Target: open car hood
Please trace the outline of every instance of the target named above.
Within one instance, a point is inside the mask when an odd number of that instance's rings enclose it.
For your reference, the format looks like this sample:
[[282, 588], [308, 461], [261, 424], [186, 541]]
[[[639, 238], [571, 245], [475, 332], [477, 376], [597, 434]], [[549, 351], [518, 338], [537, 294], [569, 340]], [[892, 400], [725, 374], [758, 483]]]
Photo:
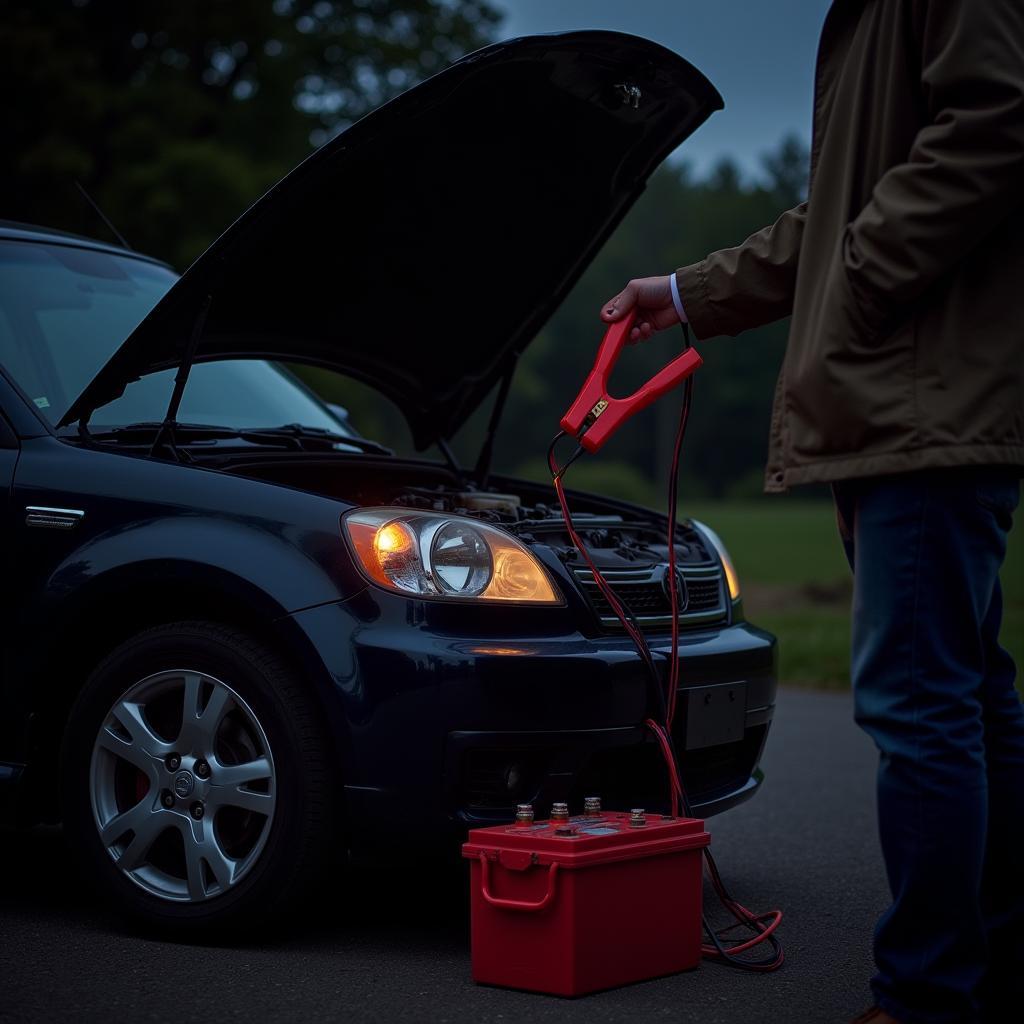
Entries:
[[373, 112], [320, 148], [264, 195], [198, 258], [105, 365], [63, 417], [62, 426], [82, 419], [121, 394], [132, 379], [179, 364], [208, 304], [194, 359], [263, 358], [324, 366], [360, 379], [394, 400], [408, 419], [417, 448], [449, 437], [462, 425], [554, 311], [665, 157], [723, 103], [715, 88], [687, 60], [648, 40], [611, 32], [589, 31], [518, 38], [477, 51]]

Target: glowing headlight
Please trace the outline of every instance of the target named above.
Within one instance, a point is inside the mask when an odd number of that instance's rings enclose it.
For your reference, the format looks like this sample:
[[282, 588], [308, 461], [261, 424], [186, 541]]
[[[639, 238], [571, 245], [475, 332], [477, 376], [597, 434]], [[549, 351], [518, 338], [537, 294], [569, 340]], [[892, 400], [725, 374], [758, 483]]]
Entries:
[[394, 591], [430, 598], [453, 598], [551, 604], [562, 603], [545, 569], [523, 544], [505, 532], [465, 517], [436, 515], [399, 508], [357, 509], [343, 517], [344, 529], [361, 568], [372, 582]]
[[430, 546], [429, 561], [434, 581], [443, 592], [451, 595], [476, 596], [482, 593], [493, 578], [493, 566], [490, 550], [481, 534], [472, 526], [454, 521], [449, 521], [442, 524], [434, 531]]
[[732, 601], [737, 601], [740, 596], [740, 586], [737, 573], [726, 548], [719, 536], [711, 529], [703, 523], [694, 520], [694, 524], [709, 542], [714, 549], [721, 561], [726, 578], [729, 595]]

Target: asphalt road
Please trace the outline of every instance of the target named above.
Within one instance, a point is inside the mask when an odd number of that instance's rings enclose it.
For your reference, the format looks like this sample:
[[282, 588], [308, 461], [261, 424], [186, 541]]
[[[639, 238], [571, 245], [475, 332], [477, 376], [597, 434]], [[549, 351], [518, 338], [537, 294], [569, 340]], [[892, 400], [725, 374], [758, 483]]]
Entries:
[[676, 1021], [709, 1024], [843, 1024], [867, 1006], [871, 930], [887, 899], [874, 826], [874, 750], [852, 723], [847, 695], [783, 691], [764, 764], [767, 780], [757, 799], [708, 823], [721, 869], [737, 898], [756, 908], [781, 906], [787, 914], [781, 932], [788, 961], [781, 971], [764, 977], [709, 964], [694, 971], [572, 1001], [473, 985], [471, 981], [466, 906], [461, 885], [414, 869], [394, 875], [361, 870], [347, 888], [324, 895], [317, 919], [285, 936], [254, 936], [250, 944], [226, 947], [163, 942], [133, 934], [84, 887], [57, 830], [0, 834], [4, 852], [0, 881], [0, 1019], [204, 1022], [287, 1020], [516, 1022], [521, 1021]]

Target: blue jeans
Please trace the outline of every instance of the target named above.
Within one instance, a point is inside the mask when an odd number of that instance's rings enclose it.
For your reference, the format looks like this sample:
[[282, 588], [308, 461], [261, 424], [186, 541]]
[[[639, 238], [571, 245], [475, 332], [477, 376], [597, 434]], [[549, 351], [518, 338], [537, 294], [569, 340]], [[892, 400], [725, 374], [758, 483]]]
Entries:
[[876, 927], [874, 950], [877, 973], [871, 981], [877, 1003], [906, 1024], [1010, 1019], [996, 1010], [1000, 1002], [1014, 1014], [1024, 1005], [1024, 709], [1014, 687], [1014, 661], [997, 643], [1003, 608], [999, 574], [1020, 489], [1019, 472], [1005, 467], [966, 467], [844, 482], [834, 487], [840, 530], [854, 576], [852, 670], [856, 720], [879, 748], [878, 797], [879, 831], [893, 902]]

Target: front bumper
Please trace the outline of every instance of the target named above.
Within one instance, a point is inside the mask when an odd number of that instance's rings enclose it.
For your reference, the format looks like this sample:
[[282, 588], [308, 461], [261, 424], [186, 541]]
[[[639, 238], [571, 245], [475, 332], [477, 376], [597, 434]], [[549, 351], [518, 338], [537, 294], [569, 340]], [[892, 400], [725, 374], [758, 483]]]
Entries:
[[[452, 849], [468, 827], [511, 820], [516, 802], [533, 802], [540, 817], [556, 799], [581, 803], [584, 795], [600, 795], [606, 807], [665, 806], [668, 780], [656, 746], [642, 724], [647, 715], [648, 685], [641, 661], [626, 636], [585, 636], [571, 627], [566, 615], [534, 609], [489, 610], [467, 622], [467, 615], [369, 590], [347, 602], [308, 609], [288, 617], [314, 655], [324, 707], [338, 746], [351, 844], [356, 853], [413, 843]], [[742, 727], [728, 742], [688, 748], [685, 698], [673, 733], [694, 812], [707, 817], [750, 797], [760, 785], [759, 761], [774, 709], [776, 686], [776, 639], [744, 621], [682, 633], [680, 692], [711, 685], [734, 686], [743, 703]], [[654, 658], [668, 669], [669, 637], [650, 638]]]

